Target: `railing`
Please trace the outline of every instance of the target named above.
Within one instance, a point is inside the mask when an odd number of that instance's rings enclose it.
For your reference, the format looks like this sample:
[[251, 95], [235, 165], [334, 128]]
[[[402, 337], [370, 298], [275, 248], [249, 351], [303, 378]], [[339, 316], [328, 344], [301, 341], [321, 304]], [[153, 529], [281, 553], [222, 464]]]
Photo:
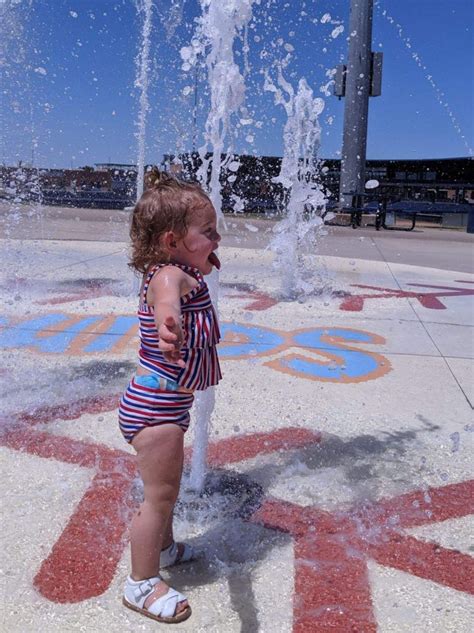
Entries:
[[43, 190], [41, 196], [41, 203], [48, 205], [53, 205], [73, 207], [98, 208], [107, 209], [122, 209], [133, 204], [132, 197], [121, 194], [108, 191], [87, 191], [71, 192], [63, 191]]
[[[377, 231], [381, 229], [403, 231], [412, 231], [418, 220], [422, 219], [436, 221], [446, 226], [464, 226], [468, 215], [472, 215], [473, 210], [469, 204], [463, 204], [447, 202], [436, 203], [413, 200], [404, 200], [390, 201], [390, 197], [385, 194], [347, 192], [342, 195], [351, 196], [351, 206], [341, 206], [335, 203], [328, 206], [328, 210], [332, 210], [350, 214], [350, 224], [354, 229], [360, 227], [362, 223], [362, 215], [367, 214], [374, 214], [374, 223], [368, 224], [375, 227]], [[396, 226], [396, 215], [408, 218], [412, 222], [408, 227]], [[466, 214], [456, 223], [449, 223], [448, 218], [454, 214]], [[326, 223], [335, 226], [342, 225], [335, 220]], [[394, 223], [389, 222], [390, 215], [392, 215]]]

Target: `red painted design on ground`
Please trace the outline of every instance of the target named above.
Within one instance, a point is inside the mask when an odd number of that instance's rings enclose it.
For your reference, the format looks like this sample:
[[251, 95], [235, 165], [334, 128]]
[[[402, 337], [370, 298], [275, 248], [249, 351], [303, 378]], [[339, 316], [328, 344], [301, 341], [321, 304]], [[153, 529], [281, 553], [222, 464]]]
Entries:
[[[407, 286], [436, 289], [431, 292], [420, 292], [358, 284], [353, 284], [352, 287], [375, 291], [370, 293], [354, 294], [345, 291], [341, 293], [343, 299], [338, 309], [345, 311], [363, 311], [365, 300], [396, 298], [413, 298], [419, 301], [423, 307], [434, 310], [448, 309], [439, 297], [446, 297], [469, 296], [474, 295], [474, 289], [459, 288], [457, 287], [412, 283]], [[74, 302], [82, 300], [107, 296], [116, 296], [115, 282], [98, 280], [91, 280], [85, 288], [47, 299], [35, 301], [39, 304], [55, 305]], [[257, 290], [249, 284], [222, 284], [238, 291], [227, 296], [253, 299], [243, 308], [252, 311], [261, 311], [269, 309], [281, 301], [263, 291]], [[455, 280], [454, 283], [473, 285], [471, 280]]]
[[69, 303], [108, 296], [116, 296], [116, 294], [110, 290], [107, 290], [103, 288], [92, 289], [86, 290], [72, 294], [60, 296], [48, 299], [38, 300], [34, 302], [39, 305], [58, 305], [66, 303]]
[[[395, 298], [413, 298], [419, 301], [423, 307], [434, 310], [448, 309], [439, 297], [446, 297], [469, 296], [474, 295], [474, 289], [470, 289], [426, 284], [410, 283], [408, 286], [436, 289], [435, 291], [425, 292], [409, 291], [398, 289], [359, 284], [353, 284], [352, 287], [376, 291], [371, 293], [353, 294], [343, 291], [343, 300], [338, 309], [345, 311], [363, 311], [365, 300]], [[59, 296], [35, 302], [39, 304], [53, 305], [106, 296], [115, 296], [117, 292], [112, 282], [91, 284], [83, 290], [77, 291], [72, 294]], [[278, 304], [280, 300], [263, 291], [252, 288], [249, 284], [238, 284], [230, 287], [236, 289], [237, 293], [229, 294], [228, 297], [245, 298], [253, 299], [243, 308], [252, 311], [264, 311]], [[468, 280], [455, 280], [455, 283], [466, 284], [474, 283]]]
[[61, 293], [59, 296], [35, 301], [38, 305], [55, 305], [108, 296], [117, 296], [117, 282], [110, 280], [104, 280], [93, 279], [89, 280], [85, 280], [85, 287], [80, 289], [73, 290], [70, 294]]
[[[70, 405], [42, 407], [35, 412], [22, 412], [15, 416], [16, 425], [14, 431], [2, 434], [1, 444], [11, 449], [92, 469], [96, 471], [88, 489], [76, 508], [50, 554], [43, 562], [34, 580], [35, 586], [44, 597], [58, 603], [79, 602], [104, 593], [110, 585], [127, 541], [126, 532], [135, 508], [132, 491], [137, 474], [133, 454], [38, 430], [34, 426], [60, 419], [73, 420], [85, 413], [99, 413], [117, 408], [118, 396], [78, 400]], [[223, 440], [209, 447], [209, 463], [216, 467], [276, 451], [302, 447], [320, 440], [320, 435], [306, 429], [296, 428]], [[188, 463], [192, 452], [187, 448], [185, 456]]]
[[[76, 290], [71, 293], [35, 301], [38, 305], [57, 305], [90, 299], [117, 295], [116, 282], [99, 282], [89, 283], [84, 289]], [[248, 310], [261, 311], [268, 309], [279, 302], [279, 300], [262, 291], [256, 290], [249, 284], [237, 284], [230, 287], [238, 292], [227, 296], [231, 297], [246, 298], [253, 300], [243, 308]], [[230, 284], [222, 284], [228, 287]]]
[[233, 463], [237, 463], [260, 455], [285, 450], [301, 448], [321, 441], [321, 434], [302, 428], [284, 428], [268, 433], [258, 433], [225, 439], [209, 445], [208, 462], [211, 467], [218, 467]]
[[107, 590], [115, 573], [127, 541], [126, 532], [136, 507], [131, 501], [129, 507], [126, 502], [131, 496], [131, 477], [116, 471], [116, 464], [107, 469], [103, 463], [99, 471], [94, 477], [88, 489], [75, 510], [48, 557], [42, 564], [34, 580], [35, 586], [43, 596], [52, 601], [60, 603], [80, 602], [94, 596], [100, 595]]
[[[267, 499], [250, 520], [293, 535], [295, 545], [294, 633], [325, 633], [330, 630], [339, 631], [375, 632], [377, 627], [372, 606], [367, 561], [371, 560], [464, 592], [473, 593], [474, 564], [470, 556], [412, 537], [402, 531], [409, 528], [465, 516], [474, 512], [474, 480], [427, 490], [408, 493], [395, 498], [332, 513], [275, 499]], [[48, 433], [35, 428], [35, 414], [25, 413], [16, 416], [17, 427], [2, 436], [2, 444], [12, 449], [93, 469], [94, 474], [90, 485], [48, 557], [44, 560], [34, 580], [35, 586], [42, 595], [55, 602], [78, 602], [101, 594], [109, 588], [126, 543], [127, 528], [135, 505], [132, 492], [136, 474], [134, 457], [127, 452]], [[262, 454], [305, 447], [321, 442], [321, 434], [300, 428], [287, 428], [268, 433], [260, 433], [225, 439], [210, 446], [209, 460], [212, 467], [239, 462]], [[38, 410], [38, 419], [44, 424], [58, 418], [75, 419], [85, 412], [111, 410], [112, 398], [97, 399], [77, 402], [68, 407], [51, 407]]]
[[34, 425], [49, 422], [56, 419], [62, 419], [67, 420], [76, 419], [80, 416], [87, 413], [91, 414], [111, 411], [117, 408], [122, 393], [103, 396], [97, 396], [93, 398], [89, 397], [78, 400], [72, 403], [40, 407], [31, 412], [26, 411], [15, 415], [15, 420], [30, 425]]
[[244, 309], [255, 311], [261, 311], [266, 310], [270, 308], [279, 303], [279, 300], [263, 292], [257, 291], [251, 291], [253, 292], [244, 293], [237, 295], [229, 295], [232, 296], [238, 296], [239, 298], [246, 297], [251, 298], [252, 302], [244, 306]]
[[244, 309], [256, 311], [262, 311], [270, 308], [279, 303], [279, 299], [275, 298], [263, 291], [258, 290], [250, 284], [243, 283], [231, 284], [222, 284], [225, 289], [232, 291], [226, 296], [233, 298], [248, 298], [252, 299], [251, 303], [244, 306]]
[[[95, 473], [90, 486], [74, 511], [62, 533], [49, 555], [43, 562], [34, 580], [35, 586], [43, 596], [52, 601], [60, 603], [79, 602], [105, 592], [109, 587], [126, 544], [126, 531], [134, 509], [131, 500], [131, 492], [136, 474], [135, 461], [131, 455], [124, 452], [40, 431], [20, 422], [13, 432], [5, 433], [2, 439], [2, 444], [12, 449], [92, 469]], [[79, 409], [76, 405], [65, 419], [77, 418]], [[45, 412], [43, 407], [43, 422], [45, 422]], [[25, 419], [26, 414], [17, 417]], [[50, 421], [58, 418], [51, 416]]]
[[[377, 293], [370, 293], [355, 295], [350, 294], [344, 298], [340, 306], [340, 310], [351, 311], [359, 311], [363, 310], [364, 302], [369, 299], [406, 298], [413, 298], [419, 301], [422, 306], [429, 309], [446, 309], [446, 305], [440, 301], [439, 297], [446, 297], [469, 296], [474, 295], [474, 289], [459, 288], [448, 286], [442, 286], [412, 283], [407, 285], [417, 287], [434, 288], [438, 290], [431, 292], [420, 292], [374, 286], [369, 285], [355, 284], [352, 287], [368, 289], [380, 292]], [[473, 283], [467, 282], [459, 281], [456, 283]]]
[[368, 560], [468, 593], [474, 594], [474, 560], [461, 552], [444, 548], [435, 543], [423, 541], [403, 533], [404, 529], [465, 516], [474, 513], [474, 480], [425, 491], [415, 491], [396, 498], [332, 513], [279, 500], [267, 500], [254, 514], [251, 520], [277, 530], [290, 533], [295, 540], [295, 574], [294, 633], [325, 633], [333, 631], [375, 632], [377, 628], [372, 606], [367, 566]]
[[[350, 311], [362, 311], [366, 300], [372, 299], [403, 298], [413, 298], [417, 300], [426, 308], [436, 310], [447, 309], [446, 305], [441, 301], [440, 297], [474, 296], [474, 289], [459, 288], [457, 287], [412, 283], [407, 286], [436, 289], [430, 292], [410, 291], [369, 285], [353, 284], [352, 287], [376, 291], [371, 293], [355, 294], [344, 291], [333, 295], [344, 298], [339, 306], [339, 310]], [[263, 292], [248, 288], [243, 285], [236, 288], [242, 292], [228, 296], [235, 297], [251, 297], [256, 300], [244, 307], [248, 310], [265, 310], [279, 303], [280, 300]], [[463, 280], [455, 280], [455, 283], [472, 285], [473, 281]]]

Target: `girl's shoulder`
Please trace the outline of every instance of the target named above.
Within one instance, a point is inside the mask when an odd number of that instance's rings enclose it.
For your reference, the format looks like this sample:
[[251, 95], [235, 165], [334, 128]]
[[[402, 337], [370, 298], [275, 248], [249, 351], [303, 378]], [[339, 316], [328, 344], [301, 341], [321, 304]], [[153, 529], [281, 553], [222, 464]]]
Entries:
[[171, 263], [165, 263], [159, 264], [153, 266], [149, 269], [148, 274], [150, 281], [158, 277], [158, 276], [162, 277], [167, 276], [173, 278], [178, 278], [182, 277], [185, 273], [182, 267]]
[[198, 269], [184, 265], [175, 263], [168, 263], [164, 264], [159, 264], [154, 266], [149, 270], [148, 274], [150, 282], [158, 277], [162, 278], [166, 277], [172, 280], [179, 280], [186, 279], [192, 281], [192, 286], [194, 286], [202, 281], [202, 276]]
[[150, 268], [147, 275], [147, 282], [145, 282], [146, 288], [151, 287], [151, 289], [170, 285], [179, 287], [179, 292], [182, 297], [187, 295], [198, 287], [201, 281], [199, 272], [195, 269], [179, 264], [170, 263], [168, 264], [159, 264]]

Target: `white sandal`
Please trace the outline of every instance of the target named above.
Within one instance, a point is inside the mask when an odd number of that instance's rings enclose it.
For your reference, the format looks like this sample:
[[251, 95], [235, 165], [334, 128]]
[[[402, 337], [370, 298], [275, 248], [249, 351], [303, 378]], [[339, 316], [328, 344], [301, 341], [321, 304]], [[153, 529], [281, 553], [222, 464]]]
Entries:
[[185, 601], [186, 597], [177, 591], [171, 588], [168, 589], [167, 593], [153, 601], [146, 609], [144, 605], [147, 598], [162, 580], [160, 576], [138, 581], [134, 581], [129, 575], [124, 587], [123, 604], [127, 607], [159, 622], [166, 623], [176, 623], [181, 622], [189, 618], [192, 612], [189, 604], [184, 610], [177, 613], [176, 610], [179, 603]]
[[[193, 547], [185, 543], [179, 543], [173, 541], [171, 545], [161, 551], [160, 556], [160, 569], [169, 567], [196, 560], [197, 554]], [[178, 544], [182, 550], [180, 554]]]

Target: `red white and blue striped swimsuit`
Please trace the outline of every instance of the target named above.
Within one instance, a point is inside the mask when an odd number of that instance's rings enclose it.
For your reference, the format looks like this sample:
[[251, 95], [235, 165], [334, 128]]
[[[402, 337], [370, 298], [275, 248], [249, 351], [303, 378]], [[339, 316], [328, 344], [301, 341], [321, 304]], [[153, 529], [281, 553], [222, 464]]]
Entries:
[[[131, 442], [136, 433], [143, 428], [165, 423], [176, 423], [186, 432], [189, 425], [189, 413], [194, 397], [192, 391], [205, 389], [218, 383], [222, 376], [220, 369], [216, 346], [220, 339], [217, 317], [210, 298], [208, 287], [199, 271], [195, 268], [177, 264], [160, 264], [152, 267], [147, 274], [142, 288], [138, 312], [140, 335], [139, 365], [158, 378], [166, 380], [174, 389], [181, 387], [190, 391], [188, 392], [149, 387], [138, 383], [139, 377], [133, 377], [120, 401], [119, 414], [120, 428], [126, 440]], [[155, 322], [153, 306], [147, 304], [147, 293], [150, 282], [157, 271], [166, 265], [176, 265], [197, 280], [198, 285], [181, 298], [180, 302], [184, 340], [181, 350], [181, 357], [185, 363], [184, 368], [166, 360], [159, 348], [159, 337]]]

